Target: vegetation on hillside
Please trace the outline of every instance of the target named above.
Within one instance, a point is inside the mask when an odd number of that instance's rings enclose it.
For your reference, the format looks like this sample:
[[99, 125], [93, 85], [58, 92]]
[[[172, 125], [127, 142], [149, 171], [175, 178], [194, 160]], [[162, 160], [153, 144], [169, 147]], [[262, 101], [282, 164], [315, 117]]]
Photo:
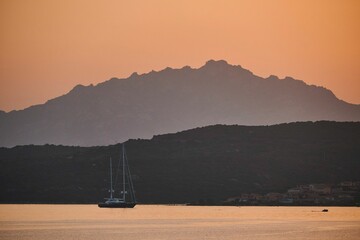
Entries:
[[[218, 125], [194, 129], [172, 134], [155, 136], [150, 140], [130, 140], [125, 143], [131, 171], [138, 201], [142, 203], [193, 203], [203, 201], [219, 202], [245, 192], [260, 193], [275, 191], [282, 192], [291, 187], [299, 184], [320, 183], [336, 183], [349, 180], [360, 181], [360, 122], [341, 123], [337, 122], [300, 122], [268, 126], [232, 126]], [[121, 153], [120, 143], [112, 146], [82, 147], [46, 145], [40, 146], [29, 145], [10, 148], [0, 148], [0, 180], [1, 190], [0, 201], [19, 203], [29, 202], [56, 203], [92, 203], [97, 202], [108, 196], [109, 176], [109, 156], [113, 159], [114, 163], [120, 159]]]

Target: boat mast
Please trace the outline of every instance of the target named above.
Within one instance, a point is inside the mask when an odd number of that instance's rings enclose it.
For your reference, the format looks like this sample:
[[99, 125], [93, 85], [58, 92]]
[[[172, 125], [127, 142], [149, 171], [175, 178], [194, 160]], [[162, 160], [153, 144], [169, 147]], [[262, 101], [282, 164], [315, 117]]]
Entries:
[[126, 193], [125, 192], [126, 185], [125, 180], [125, 153], [124, 142], [122, 145], [122, 152], [123, 168], [123, 201], [125, 202]]
[[130, 192], [132, 200], [132, 202], [136, 202], [135, 194], [133, 185], [130, 171], [128, 161], [126, 154], [125, 155], [125, 160], [127, 168], [128, 178], [130, 180], [128, 180], [130, 187]]
[[114, 198], [113, 197], [113, 192], [112, 177], [112, 160], [110, 156], [110, 199]]

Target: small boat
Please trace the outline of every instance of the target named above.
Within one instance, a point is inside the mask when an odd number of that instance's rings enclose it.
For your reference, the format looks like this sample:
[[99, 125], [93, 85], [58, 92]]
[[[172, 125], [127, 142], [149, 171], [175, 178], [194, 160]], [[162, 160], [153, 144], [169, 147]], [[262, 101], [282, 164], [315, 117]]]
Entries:
[[[124, 144], [122, 144], [122, 161], [118, 163], [120, 164], [118, 165], [122, 165], [122, 189], [120, 192], [120, 197], [117, 198], [113, 196], [114, 190], [113, 186], [112, 169], [112, 161], [110, 157], [110, 197], [108, 198], [104, 198], [107, 200], [98, 204], [98, 207], [103, 208], [134, 208], [136, 204], [136, 202], [133, 185], [131, 176], [126, 155], [125, 150]], [[117, 179], [120, 173], [118, 170], [116, 179]]]
[[322, 212], [328, 212], [328, 209], [323, 209]]

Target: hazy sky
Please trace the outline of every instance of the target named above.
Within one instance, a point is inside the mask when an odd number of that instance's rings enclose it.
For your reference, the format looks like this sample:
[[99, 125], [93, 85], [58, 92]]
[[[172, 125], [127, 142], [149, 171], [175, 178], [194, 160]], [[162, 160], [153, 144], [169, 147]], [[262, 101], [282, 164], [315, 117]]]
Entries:
[[87, 85], [102, 82], [112, 77], [126, 78], [133, 72], [143, 73], [168, 67], [179, 68], [186, 65], [198, 68], [210, 59], [225, 59], [231, 64], [240, 65], [263, 77], [273, 74], [280, 77], [291, 76], [311, 84], [323, 86], [333, 91], [337, 97], [348, 102], [360, 104], [360, 0], [308, 0], [264, 0], [260, 1], [252, 0], [181, 0], [177, 1], [165, 0], [97, 0], [0, 0], [0, 109], [5, 110], [22, 109], [66, 93], [77, 84]]

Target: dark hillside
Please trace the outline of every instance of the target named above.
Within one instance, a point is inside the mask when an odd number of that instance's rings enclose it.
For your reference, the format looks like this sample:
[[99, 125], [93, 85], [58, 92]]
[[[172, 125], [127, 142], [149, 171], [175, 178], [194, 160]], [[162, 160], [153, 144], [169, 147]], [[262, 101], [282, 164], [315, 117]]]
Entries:
[[[177, 133], [156, 136], [149, 140], [130, 140], [125, 143], [139, 203], [178, 203], [195, 202], [201, 199], [221, 200], [247, 192], [264, 193], [272, 191], [284, 191], [288, 188], [299, 184], [320, 183], [335, 183], [348, 180], [360, 181], [360, 123], [314, 122], [301, 122], [268, 126], [232, 126], [218, 125], [194, 129]], [[108, 163], [109, 155], [118, 160], [120, 156], [120, 144], [104, 147], [74, 147], [47, 145], [39, 146], [20, 146], [0, 149], [0, 166], [1, 202], [67, 202], [86, 203], [99, 201], [108, 195]]]

